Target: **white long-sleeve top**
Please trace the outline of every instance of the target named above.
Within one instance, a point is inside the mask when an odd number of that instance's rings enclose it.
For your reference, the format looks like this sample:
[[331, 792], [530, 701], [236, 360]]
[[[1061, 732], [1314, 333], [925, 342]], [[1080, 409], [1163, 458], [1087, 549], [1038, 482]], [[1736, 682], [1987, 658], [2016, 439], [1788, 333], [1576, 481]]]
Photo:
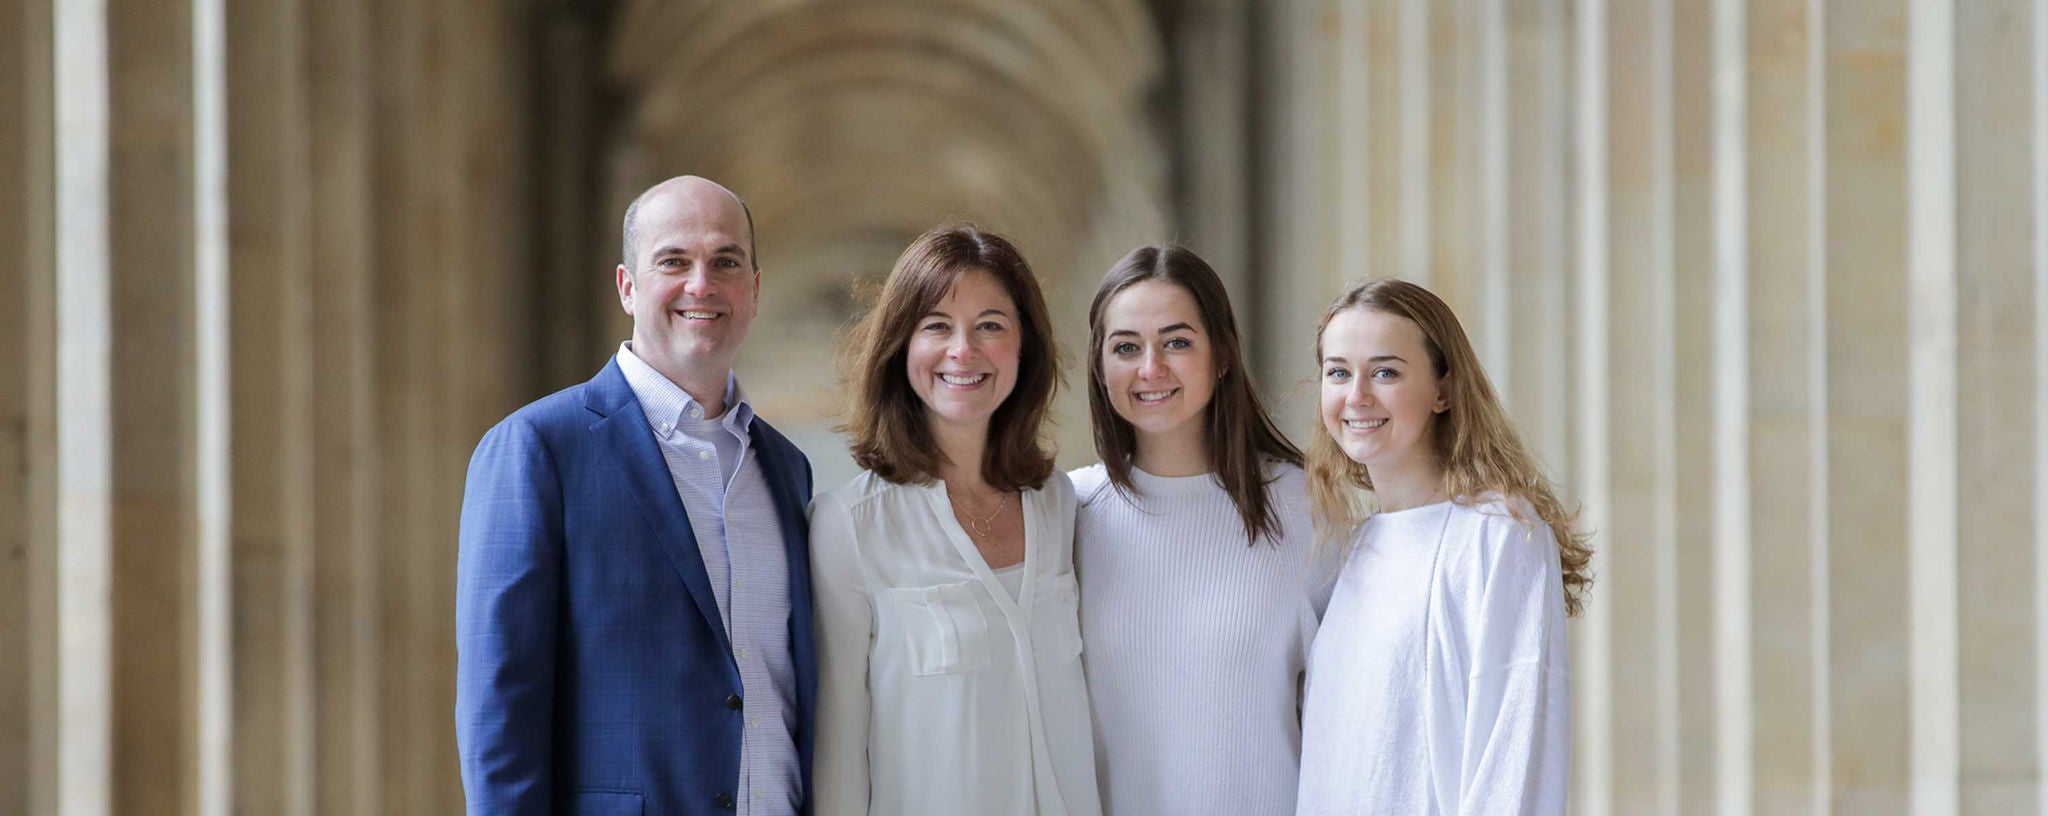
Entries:
[[1097, 772], [1109, 816], [1214, 814], [1290, 816], [1294, 813], [1300, 745], [1297, 687], [1335, 571], [1315, 556], [1303, 472], [1298, 466], [1275, 464], [1269, 490], [1283, 528], [1278, 541], [1249, 542], [1235, 503], [1214, 476], [1161, 477], [1133, 468], [1134, 496], [1115, 489], [1101, 464], [1071, 472], [1078, 498], [1076, 556], [1081, 583], [1084, 658], [1095, 723]]
[[893, 484], [868, 472], [814, 500], [811, 543], [820, 671], [813, 791], [819, 816], [850, 814], [1097, 815], [1099, 810], [1072, 559], [1074, 496], [1069, 478], [1056, 471], [1040, 490], [1022, 491], [1026, 555], [1020, 590], [1014, 598], [955, 519], [943, 483], [926, 486]]
[[1299, 814], [1395, 813], [1461, 816], [1564, 813], [1569, 759], [1569, 682], [1564, 608], [1558, 553], [1550, 530], [1523, 506], [1524, 523], [1511, 516], [1497, 499], [1469, 506], [1446, 502], [1371, 516], [1352, 544], [1311, 653], [1306, 692]]

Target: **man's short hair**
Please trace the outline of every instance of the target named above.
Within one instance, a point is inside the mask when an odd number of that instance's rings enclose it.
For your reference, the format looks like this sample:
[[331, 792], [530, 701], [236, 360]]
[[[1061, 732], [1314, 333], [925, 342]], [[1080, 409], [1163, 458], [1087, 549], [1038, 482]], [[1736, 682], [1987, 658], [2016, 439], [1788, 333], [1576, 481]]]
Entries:
[[[622, 227], [622, 252], [621, 263], [629, 273], [637, 274], [634, 264], [634, 251], [638, 240], [637, 217], [642, 203], [653, 189], [652, 187], [635, 198], [625, 210]], [[759, 266], [754, 223], [750, 208], [742, 198], [728, 189], [727, 192], [740, 203], [747, 222], [750, 264], [758, 270]]]

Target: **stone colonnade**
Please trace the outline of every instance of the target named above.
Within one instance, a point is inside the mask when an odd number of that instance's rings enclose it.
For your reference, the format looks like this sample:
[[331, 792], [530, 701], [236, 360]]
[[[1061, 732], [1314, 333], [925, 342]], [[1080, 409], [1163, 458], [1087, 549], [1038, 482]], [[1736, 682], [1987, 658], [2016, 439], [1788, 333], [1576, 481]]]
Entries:
[[534, 390], [531, 320], [535, 220], [530, 165], [533, 43], [526, 13], [488, 2], [301, 2], [297, 0], [0, 0], [0, 342], [0, 813], [453, 813], [461, 809], [451, 723], [454, 527], [468, 449], [487, 425]]
[[[1393, 273], [1428, 282], [1458, 308], [1517, 419], [1599, 532], [1599, 587], [1573, 630], [1578, 813], [2041, 812], [2048, 745], [2048, 435], [2040, 427], [2048, 374], [2048, 0], [1191, 0], [1133, 3], [880, 3], [875, 19], [830, 9], [808, 30], [770, 4], [0, 0], [0, 369], [0, 813], [450, 813], [460, 807], [450, 714], [453, 532], [465, 458], [482, 428], [531, 395], [587, 375], [619, 336], [600, 287], [573, 282], [608, 265], [611, 202], [671, 165], [734, 177], [759, 208], [770, 266], [822, 287], [783, 306], [829, 328], [850, 302], [824, 284], [833, 270], [868, 270], [924, 222], [992, 201], [1039, 246], [1069, 308], [1126, 242], [1187, 240], [1225, 272], [1291, 429], [1309, 421], [1307, 327], [1347, 278]], [[680, 73], [646, 48], [670, 27], [708, 48], [726, 35], [764, 48], [760, 62]], [[801, 104], [752, 103], [755, 127], [690, 128], [693, 112], [751, 87]], [[987, 126], [961, 145], [909, 140], [962, 125], [963, 109]], [[933, 94], [974, 95], [976, 76], [1003, 109], [932, 105]], [[1085, 442], [1066, 437], [1065, 464], [1086, 462]]]
[[[1241, 9], [1267, 105], [1255, 140], [1258, 334], [1267, 372], [1309, 372], [1306, 329], [1346, 278], [1387, 273], [1427, 282], [1457, 308], [1515, 417], [1596, 530], [1598, 586], [1572, 633], [1575, 691], [1574, 810], [1579, 813], [2048, 813], [2042, 770], [2048, 744], [2048, 436], [2042, 427], [2048, 378], [2048, 4], [2026, 0], [1331, 0]], [[1308, 421], [1312, 399], [1293, 399], [1295, 428]]]

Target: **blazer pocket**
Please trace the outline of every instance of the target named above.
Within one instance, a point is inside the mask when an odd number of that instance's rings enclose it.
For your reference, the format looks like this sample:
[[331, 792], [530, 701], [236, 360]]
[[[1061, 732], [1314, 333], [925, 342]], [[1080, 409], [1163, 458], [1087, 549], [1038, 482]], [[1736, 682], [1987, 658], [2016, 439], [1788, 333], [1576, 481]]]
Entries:
[[1051, 657], [1076, 658], [1083, 652], [1083, 645], [1078, 622], [1078, 589], [1075, 575], [1070, 571], [1052, 576], [1038, 586], [1032, 614], [1035, 646]]
[[643, 812], [643, 796], [639, 793], [620, 791], [604, 791], [582, 790], [568, 792], [566, 813], [572, 816], [641, 816]]
[[988, 625], [977, 596], [980, 585], [977, 580], [924, 587], [889, 588], [887, 594], [902, 628], [913, 672], [917, 677], [969, 672], [985, 668], [990, 662]]

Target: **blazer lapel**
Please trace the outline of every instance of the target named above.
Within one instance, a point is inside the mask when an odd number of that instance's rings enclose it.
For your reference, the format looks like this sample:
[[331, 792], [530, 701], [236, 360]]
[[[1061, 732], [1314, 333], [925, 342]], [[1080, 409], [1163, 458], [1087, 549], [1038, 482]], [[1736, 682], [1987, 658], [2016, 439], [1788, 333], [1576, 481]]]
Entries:
[[[601, 395], [593, 400], [610, 404], [590, 406], [606, 415], [591, 427], [607, 441], [612, 452], [626, 472], [628, 491], [646, 516], [655, 537], [730, 661], [731, 646], [690, 521], [641, 407], [613, 361], [593, 383]], [[617, 399], [619, 390], [624, 392], [624, 400]]]

